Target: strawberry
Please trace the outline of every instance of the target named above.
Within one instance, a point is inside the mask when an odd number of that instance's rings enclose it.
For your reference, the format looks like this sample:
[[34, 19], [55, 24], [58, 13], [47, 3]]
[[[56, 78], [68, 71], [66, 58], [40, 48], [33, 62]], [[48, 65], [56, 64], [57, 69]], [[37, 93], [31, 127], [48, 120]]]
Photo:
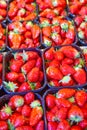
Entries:
[[9, 106], [11, 106], [13, 108], [19, 107], [24, 105], [24, 98], [23, 97], [18, 95], [14, 95], [14, 96], [10, 98], [9, 103], [8, 102]]
[[62, 61], [64, 58], [64, 54], [60, 51], [56, 51], [55, 54], [55, 59], [59, 61]]
[[28, 125], [25, 126], [21, 126], [16, 128], [15, 130], [32, 130], [34, 129], [30, 126], [26, 126]]
[[71, 103], [67, 100], [63, 98], [56, 98], [56, 100], [55, 101], [58, 108], [65, 107], [66, 108], [70, 108], [71, 107]]
[[24, 100], [27, 105], [28, 105], [32, 102], [34, 101], [35, 97], [35, 95], [31, 92], [28, 93], [24, 96]]
[[74, 47], [70, 46], [67, 46], [63, 47], [59, 50], [63, 52], [65, 56], [71, 59], [74, 59], [80, 57], [80, 54]]
[[64, 89], [60, 89], [56, 94], [57, 98], [69, 98], [73, 96], [74, 96], [74, 95], [76, 91], [75, 89], [63, 88]]
[[29, 117], [31, 112], [31, 107], [27, 105], [24, 105], [22, 108], [22, 115], [26, 117]]
[[26, 82], [24, 82], [19, 86], [18, 91], [18, 92], [22, 92], [26, 91], [31, 90], [31, 89], [30, 85]]
[[7, 130], [8, 130], [8, 125], [6, 121], [0, 121], [0, 129]]
[[13, 82], [17, 80], [18, 78], [18, 73], [14, 72], [9, 72], [6, 74], [6, 78], [8, 81], [12, 81]]
[[87, 100], [87, 95], [85, 91], [83, 90], [78, 90], [75, 95], [76, 103], [77, 101], [78, 106], [83, 107]]
[[5, 107], [4, 105], [0, 111], [0, 120], [6, 120], [12, 115], [12, 111], [11, 107], [6, 104]]
[[86, 73], [84, 69], [77, 67], [75, 67], [75, 71], [76, 71], [73, 76], [76, 81], [79, 85], [85, 84], [86, 82]]
[[43, 114], [43, 110], [42, 107], [36, 107], [32, 109], [30, 116], [30, 124], [31, 126], [35, 126], [41, 119]]
[[39, 121], [35, 128], [35, 130], [44, 130], [44, 121], [42, 120], [40, 121]]
[[49, 26], [45, 27], [42, 29], [42, 31], [43, 35], [49, 37], [51, 36], [51, 27]]
[[75, 125], [71, 127], [71, 130], [82, 130], [80, 126], [79, 125]]
[[57, 124], [58, 126], [57, 122], [48, 122], [48, 130], [56, 130], [57, 128]]
[[56, 67], [51, 66], [47, 68], [46, 72], [48, 77], [56, 80], [60, 80], [64, 77], [63, 76], [60, 70]]
[[67, 64], [63, 64], [61, 67], [61, 72], [62, 70], [63, 75], [73, 75], [75, 73], [75, 69], [71, 66]]
[[58, 125], [56, 130], [61, 130], [59, 129], [64, 130], [65, 130], [66, 127], [66, 130], [70, 130], [70, 126], [68, 122], [69, 121], [63, 120], [58, 124]]
[[73, 105], [70, 109], [68, 113], [68, 117], [71, 121], [78, 122], [82, 121], [84, 117], [83, 116], [82, 110], [77, 106], [75, 105]]
[[37, 38], [40, 34], [40, 29], [38, 25], [33, 25], [32, 28], [31, 32], [32, 30], [32, 35], [33, 39]]
[[46, 98], [46, 104], [49, 109], [53, 108], [55, 105], [55, 96], [50, 94], [48, 94]]
[[50, 49], [46, 51], [44, 55], [46, 61], [47, 60], [53, 60], [54, 56], [55, 56], [54, 53], [54, 48], [52, 46]]
[[70, 65], [73, 64], [74, 61], [72, 59], [68, 58], [64, 58], [62, 62], [62, 64], [66, 64]]
[[49, 66], [58, 67], [60, 66], [60, 64], [58, 60], [56, 59], [52, 60], [49, 64]]
[[27, 78], [29, 81], [30, 82], [37, 82], [39, 80], [40, 72], [39, 68], [35, 67], [28, 73]]

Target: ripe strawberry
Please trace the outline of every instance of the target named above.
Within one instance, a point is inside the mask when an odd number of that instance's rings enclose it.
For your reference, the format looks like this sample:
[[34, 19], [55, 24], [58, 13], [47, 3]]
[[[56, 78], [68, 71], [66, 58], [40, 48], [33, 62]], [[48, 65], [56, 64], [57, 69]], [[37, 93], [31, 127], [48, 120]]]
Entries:
[[63, 60], [64, 58], [64, 54], [60, 51], [59, 50], [55, 52], [55, 59], [59, 61]]
[[8, 130], [8, 125], [6, 121], [0, 121], [0, 129], [4, 130]]
[[75, 71], [76, 71], [73, 76], [76, 82], [80, 85], [85, 84], [87, 79], [86, 78], [86, 73], [84, 69], [77, 67], [76, 66]]
[[58, 125], [56, 130], [61, 130], [59, 129], [64, 130], [65, 130], [66, 127], [66, 130], [70, 130], [70, 126], [68, 122], [69, 121], [63, 120], [58, 124]]
[[63, 88], [64, 89], [60, 89], [56, 94], [57, 98], [69, 98], [73, 96], [74, 96], [74, 95], [76, 91], [75, 89]]
[[53, 121], [58, 121], [58, 120], [57, 116], [53, 114], [53, 113], [49, 111], [50, 112], [46, 112], [46, 117], [48, 122], [52, 121], [55, 122]]
[[70, 109], [68, 113], [68, 117], [71, 121], [78, 122], [82, 121], [84, 117], [83, 114], [82, 110], [80, 109], [82, 108], [77, 107], [79, 106], [73, 105]]
[[36, 107], [31, 110], [30, 119], [30, 126], [35, 126], [41, 119], [43, 115], [43, 111], [42, 107]]
[[62, 62], [62, 64], [66, 64], [70, 65], [73, 64], [74, 61], [72, 59], [68, 58], [64, 58]]
[[54, 53], [55, 52], [53, 47], [50, 48], [50, 49], [46, 51], [44, 55], [46, 61], [47, 60], [53, 60], [54, 56], [55, 56]]
[[58, 60], [56, 59], [52, 60], [49, 64], [49, 66], [58, 67], [59, 69], [60, 64]]
[[80, 57], [80, 54], [74, 47], [70, 46], [67, 46], [63, 47], [59, 50], [63, 52], [65, 56], [71, 59], [74, 59]]
[[27, 74], [34, 66], [35, 68], [36, 61], [35, 60], [31, 60], [27, 62], [21, 67], [21, 69], [22, 73]]
[[79, 124], [78, 125], [83, 129], [87, 128], [87, 120], [85, 118], [83, 121], [79, 122]]
[[6, 75], [6, 80], [14, 82], [18, 79], [19, 75], [18, 77], [18, 73], [14, 72], [8, 72]]
[[45, 27], [42, 29], [42, 31], [43, 35], [49, 37], [51, 36], [51, 27], [49, 26]]
[[55, 96], [50, 94], [48, 94], [46, 98], [46, 104], [49, 109], [53, 108], [55, 105]]
[[40, 121], [39, 121], [35, 128], [35, 130], [44, 130], [44, 121], [42, 120]]
[[68, 74], [73, 75], [75, 73], [75, 69], [71, 66], [67, 64], [63, 64], [60, 69], [61, 69], [61, 70], [64, 76], [65, 75], [70, 75]]
[[32, 102], [34, 101], [35, 97], [35, 95], [31, 92], [28, 93], [24, 96], [24, 100], [27, 105], [28, 105]]
[[28, 73], [27, 78], [29, 81], [30, 82], [37, 82], [39, 80], [40, 72], [39, 68], [35, 67]]
[[27, 105], [24, 105], [22, 108], [22, 115], [26, 117], [29, 117], [31, 112], [31, 107]]
[[85, 91], [83, 90], [78, 90], [75, 95], [76, 103], [79, 105], [77, 106], [83, 107], [87, 100], [87, 95]]
[[48, 130], [56, 130], [57, 128], [58, 123], [56, 122], [48, 122]]
[[6, 120], [12, 115], [12, 111], [11, 107], [6, 104], [5, 107], [4, 105], [0, 111], [0, 120]]
[[19, 92], [23, 92], [26, 91], [31, 90], [31, 86], [26, 82], [23, 82], [19, 87], [17, 91]]
[[52, 79], [59, 80], [60, 80], [64, 77], [63, 76], [60, 70], [56, 67], [51, 66], [47, 68], [46, 72], [48, 77]]
[[25, 126], [26, 125], [18, 127], [14, 130], [33, 130], [33, 128], [32, 127], [28, 125], [27, 127], [27, 125]]
[[63, 98], [57, 98], [56, 97], [55, 102], [58, 108], [65, 107], [66, 108], [70, 108], [71, 106], [71, 102], [70, 102], [67, 100]]
[[71, 127], [71, 130], [82, 130], [80, 126], [79, 125], [75, 125]]
[[13, 108], [19, 107], [24, 105], [24, 98], [22, 96], [18, 95], [15, 95], [11, 97], [8, 104], [10, 105], [8, 106], [11, 106]]

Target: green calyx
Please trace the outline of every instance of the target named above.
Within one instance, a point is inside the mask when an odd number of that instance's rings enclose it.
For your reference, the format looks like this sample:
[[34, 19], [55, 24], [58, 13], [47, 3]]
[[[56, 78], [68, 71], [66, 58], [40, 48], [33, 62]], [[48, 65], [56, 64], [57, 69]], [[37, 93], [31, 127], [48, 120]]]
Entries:
[[30, 21], [28, 21], [26, 25], [32, 27], [33, 25], [34, 24]]
[[47, 46], [51, 46], [52, 45], [52, 41], [50, 41], [46, 39], [44, 39], [44, 44]]
[[73, 115], [75, 116], [72, 115], [70, 119], [70, 120], [78, 123], [79, 122], [83, 120], [83, 118], [82, 117], [78, 115]]
[[9, 130], [15, 130], [15, 128], [11, 122], [10, 121], [9, 119], [8, 122], [7, 120]]
[[61, 83], [61, 82], [64, 83], [68, 83], [71, 79], [70, 75], [66, 75], [68, 76], [64, 76], [62, 80], [58, 81]]
[[18, 99], [16, 103], [16, 107], [19, 107], [23, 106], [24, 102], [24, 99], [22, 98], [20, 99]]
[[18, 11], [21, 11], [19, 12], [25, 14], [26, 12], [27, 11], [23, 8], [22, 8]]
[[85, 21], [86, 23], [87, 21], [87, 14], [84, 19]]
[[14, 33], [19, 34], [19, 29], [15, 28], [13, 31]]
[[23, 53], [19, 55], [23, 56], [22, 57], [24, 61], [27, 61], [28, 60], [28, 56], [26, 52], [26, 51], [23, 50]]
[[41, 28], [45, 27], [50, 26], [49, 22], [46, 20], [44, 20], [40, 25]]
[[41, 105], [41, 104], [39, 100], [35, 100], [30, 104], [31, 108], [40, 107]]
[[55, 8], [58, 4], [58, 0], [52, 0], [52, 4]]
[[55, 40], [58, 35], [58, 34], [59, 33], [55, 32], [51, 34], [51, 38]]
[[19, 87], [17, 86], [16, 85], [16, 84], [12, 82], [8, 81], [10, 82], [5, 82], [4, 80], [3, 84], [4, 83], [6, 89], [12, 92], [16, 92], [14, 91]]
[[71, 97], [67, 100], [70, 101], [72, 103], [76, 102], [75, 101], [75, 98], [73, 97]]
[[29, 84], [31, 88], [31, 90], [35, 90], [36, 86], [36, 83], [29, 82]]
[[69, 27], [67, 23], [63, 23], [60, 25], [63, 31], [67, 32]]
[[84, 36], [84, 32], [83, 31], [79, 31], [78, 33], [78, 37], [81, 39], [82, 39], [86, 38]]
[[12, 115], [12, 111], [11, 107], [6, 104], [5, 103], [5, 107], [0, 111], [4, 112], [9, 115]]

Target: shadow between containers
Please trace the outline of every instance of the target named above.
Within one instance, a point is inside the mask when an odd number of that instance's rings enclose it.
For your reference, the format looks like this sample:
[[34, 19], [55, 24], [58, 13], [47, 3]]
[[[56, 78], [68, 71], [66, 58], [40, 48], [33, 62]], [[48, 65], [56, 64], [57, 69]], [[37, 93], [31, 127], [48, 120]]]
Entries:
[[[65, 45], [61, 46], [58, 46], [60, 47], [56, 46], [53, 48], [58, 49], [65, 46], [71, 46], [77, 49], [80, 53], [82, 59], [84, 60], [84, 55], [83, 57], [82, 51], [79, 46], [75, 45]], [[58, 88], [55, 86], [51, 86], [48, 82], [47, 76], [46, 73], [46, 68], [45, 68], [46, 82], [47, 86], [51, 89], [56, 89]], [[87, 83], [82, 85], [76, 85], [78, 84], [71, 86], [64, 86], [67, 87], [74, 88], [83, 87], [87, 86]], [[51, 48], [52, 47], [47, 47], [49, 48], [44, 49], [43, 54], [43, 59], [44, 57], [45, 52]], [[85, 65], [84, 67], [83, 67], [86, 72], [86, 79], [87, 77], [87, 69]], [[59, 86], [61, 87], [57, 87], [60, 89], [64, 87], [63, 86]], [[45, 58], [44, 60], [44, 67], [45, 65]]]
[[[76, 45], [78, 41], [77, 33], [74, 20], [68, 16], [64, 18], [67, 19], [65, 20], [71, 21], [74, 27], [75, 33], [75, 38], [73, 43], [71, 44], [66, 44], [69, 45]], [[43, 35], [41, 30], [41, 44], [43, 48], [44, 48], [51, 47], [46, 45], [45, 45], [43, 41]], [[58, 46], [63, 46], [61, 45], [60, 45]], [[39, 24], [40, 26], [40, 23]]]
[[[23, 92], [20, 94], [15, 94], [5, 95], [1, 97], [0, 98], [0, 108], [8, 102], [11, 97], [15, 95], [19, 95], [23, 96], [29, 92]], [[41, 103], [43, 110], [43, 115], [44, 125], [45, 129], [43, 130], [46, 130], [45, 120], [44, 107], [43, 100], [41, 96], [39, 94], [35, 93], [34, 92], [35, 96], [35, 99], [39, 99]], [[31, 92], [33, 91], [28, 91]]]
[[[5, 54], [3, 62], [4, 65], [3, 70], [3, 81], [7, 81], [5, 79], [6, 70], [7, 68], [6, 67], [8, 66], [6, 66], [8, 62], [11, 57], [11, 54], [17, 52], [23, 52], [23, 50], [26, 51], [32, 51], [36, 52], [41, 56], [42, 60], [42, 66], [43, 64], [42, 69], [42, 70], [44, 74], [44, 79], [43, 80], [42, 87], [36, 90], [32, 90], [32, 92], [38, 92], [38, 93], [42, 91], [44, 88], [45, 90], [46, 84], [46, 78], [44, 66], [44, 61], [42, 51], [38, 50], [40, 49], [34, 48], [30, 48], [28, 49], [23, 49], [14, 51], [10, 51]], [[23, 92], [12, 92], [8, 91], [5, 87], [5, 85], [3, 82], [2, 87], [3, 85], [2, 89], [8, 94], [20, 94]], [[27, 92], [30, 91], [29, 89]], [[26, 92], [26, 91], [25, 90], [25, 92]]]

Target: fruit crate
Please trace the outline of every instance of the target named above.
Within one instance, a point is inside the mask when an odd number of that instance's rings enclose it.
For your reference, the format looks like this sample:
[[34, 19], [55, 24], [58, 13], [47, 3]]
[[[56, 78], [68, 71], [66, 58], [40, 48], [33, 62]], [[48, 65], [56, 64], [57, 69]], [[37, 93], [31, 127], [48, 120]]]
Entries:
[[[28, 65], [27, 65], [27, 67], [22, 67], [21, 68], [19, 71], [19, 72], [18, 71], [14, 70], [16, 73], [23, 72], [23, 75], [25, 75], [21, 78], [26, 77], [23, 79], [24, 80], [19, 82], [19, 86], [22, 85], [20, 84], [24, 82], [22, 81], [29, 83], [29, 85], [32, 90], [32, 91], [36, 92], [40, 92], [41, 91], [45, 88], [46, 80], [45, 72], [44, 67], [44, 62], [42, 53], [39, 49], [29, 48], [31, 49], [21, 50], [15, 51], [6, 53], [5, 57], [4, 58], [4, 71], [3, 80], [7, 82], [10, 81], [11, 81], [11, 83], [15, 82], [11, 80], [6, 80], [6, 74], [10, 72], [13, 72], [9, 70], [9, 65], [12, 65], [8, 63], [11, 63], [11, 59], [14, 58], [12, 57], [19, 58], [18, 60], [15, 60], [18, 62], [23, 61], [23, 64], [24, 66], [26, 66], [26, 65], [25, 64], [29, 61], [30, 61]], [[37, 68], [38, 67], [40, 79], [37, 80], [39, 81], [34, 81], [34, 78], [32, 82], [30, 81], [32, 80], [27, 80], [27, 76], [28, 72], [27, 70], [28, 68], [29, 72], [34, 68]], [[19, 92], [15, 91], [11, 90], [13, 91], [8, 91], [10, 90], [5, 88], [7, 87], [5, 87], [6, 84], [3, 83], [3, 88], [5, 92], [9, 94], [12, 93], [16, 92], [17, 93], [21, 93]], [[23, 59], [20, 59], [20, 55], [21, 56], [20, 54], [23, 54], [22, 56], [24, 56], [25, 61], [25, 63]], [[10, 68], [16, 69], [14, 67], [14, 61], [12, 61], [13, 65], [12, 63], [13, 67]], [[29, 67], [32, 66], [32, 65], [34, 66], [30, 69]], [[27, 58], [31, 59], [29, 60], [25, 59]], [[27, 91], [25, 88], [24, 91]], [[27, 56], [26, 54], [28, 54], [28, 58]], [[9, 88], [9, 84], [8, 86], [7, 84], [8, 88]], [[19, 55], [18, 57], [17, 54], [19, 54]], [[35, 59], [36, 57], [36, 61]], [[16, 83], [15, 85], [17, 85]], [[33, 57], [35, 58], [32, 58]], [[16, 80], [17, 82], [17, 79]]]
[[[16, 100], [16, 101], [20, 99], [17, 99], [17, 98], [18, 95], [21, 100], [21, 96], [23, 101], [23, 98], [25, 102], [24, 103], [25, 106], [29, 106], [31, 109], [30, 108], [31, 112], [34, 108], [35, 110], [35, 107], [40, 108], [42, 110], [43, 114], [40, 120], [41, 121], [44, 123], [40, 123], [42, 124], [42, 127], [44, 127], [43, 129], [45, 129], [45, 124], [44, 121], [45, 119], [44, 113], [44, 109], [42, 108], [44, 108], [42, 98], [39, 94], [35, 93], [34, 93], [31, 91], [27, 92], [29, 93], [25, 92], [27, 93], [15, 94], [17, 95], [12, 94], [8, 95], [3, 95], [5, 96], [0, 97], [0, 109], [2, 109], [6, 107], [7, 107], [9, 106], [5, 104], [9, 104], [8, 103], [10, 104], [11, 103], [10, 100], [14, 95]], [[14, 128], [15, 125], [16, 128], [16, 126], [20, 127], [21, 125], [20, 124], [16, 124], [16, 122], [14, 122], [14, 123], [14, 127], [12, 124], [11, 123], [11, 127], [9, 123], [10, 119], [9, 121], [10, 115], [9, 118], [4, 120], [5, 122], [7, 120], [8, 123], [7, 123], [9, 127], [8, 129], [13, 128]], [[11, 110], [12, 108], [12, 114], [16, 113], [19, 115], [19, 113], [20, 113], [20, 115], [25, 114], [26, 111], [23, 113], [21, 111], [19, 110], [20, 111], [18, 114], [16, 111], [18, 109], [13, 109], [12, 106], [9, 105], [10, 107]], [[34, 129], [35, 126], [38, 130], [39, 128], [37, 127], [41, 127], [39, 125], [35, 125], [34, 127], [32, 126]], [[29, 123], [28, 117], [24, 116], [23, 116], [26, 120], [27, 118], [27, 123]], [[23, 108], [22, 106], [23, 102], [21, 102], [21, 105], [19, 102], [20, 107]], [[26, 124], [27, 126], [30, 124]], [[32, 96], [32, 100], [31, 98]], [[35, 104], [34, 102], [35, 100]]]
[[[72, 88], [70, 87], [75, 87], [77, 88], [82, 86], [86, 86], [87, 84], [87, 72], [86, 67], [84, 63], [84, 57], [81, 50], [78, 46], [74, 45], [71, 46], [67, 45], [68, 46], [54, 47], [54, 48], [52, 47], [46, 48], [43, 53], [44, 60], [45, 66], [46, 84], [47, 82], [48, 87], [52, 89], [55, 88], [56, 90], [57, 86], [59, 88], [65, 87], [66, 86]], [[78, 81], [77, 77], [76, 79], [74, 78], [79, 76], [80, 75], [76, 76], [73, 74], [75, 73], [71, 74], [72, 72], [67, 73], [69, 69], [72, 70], [72, 69], [69, 68], [73, 68], [75, 69], [75, 71], [79, 69], [79, 68], [83, 70], [81, 71], [85, 71], [85, 75], [83, 77], [85, 82], [84, 83], [78, 82]], [[67, 58], [72, 59], [74, 64], [68, 64], [69, 66], [67, 67], [71, 66], [72, 67], [68, 68], [65, 67], [66, 60], [63, 59], [66, 58]], [[74, 53], [78, 53], [77, 56], [76, 60], [75, 58], [74, 60], [73, 55], [74, 57], [73, 53], [74, 51], [76, 52]], [[61, 50], [63, 54], [64, 54], [66, 55], [62, 55], [59, 51], [58, 54], [57, 55], [56, 51], [60, 50]], [[58, 73], [57, 74], [55, 73], [55, 69], [57, 69]], [[81, 79], [80, 78], [82, 74], [81, 74], [79, 78], [79, 81], [83, 80]], [[70, 82], [72, 81], [71, 79], [74, 79], [73, 80], [75, 82]], [[60, 77], [58, 77], [58, 75], [60, 72]], [[73, 50], [72, 48], [74, 48], [74, 49], [75, 50], [73, 51], [71, 50]], [[66, 49], [68, 51], [63, 51]], [[52, 69], [53, 67], [54, 69], [54, 70]], [[62, 76], [63, 73], [63, 78]], [[78, 70], [77, 72], [79, 72]], [[52, 72], [52, 76], [51, 74]], [[56, 76], [54, 75], [56, 74]], [[72, 78], [70, 79], [70, 77]], [[79, 54], [81, 54], [79, 55], [78, 55]], [[71, 58], [70, 57], [71, 55]], [[60, 79], [57, 79], [58, 78]], [[68, 80], [69, 79], [69, 82]]]

